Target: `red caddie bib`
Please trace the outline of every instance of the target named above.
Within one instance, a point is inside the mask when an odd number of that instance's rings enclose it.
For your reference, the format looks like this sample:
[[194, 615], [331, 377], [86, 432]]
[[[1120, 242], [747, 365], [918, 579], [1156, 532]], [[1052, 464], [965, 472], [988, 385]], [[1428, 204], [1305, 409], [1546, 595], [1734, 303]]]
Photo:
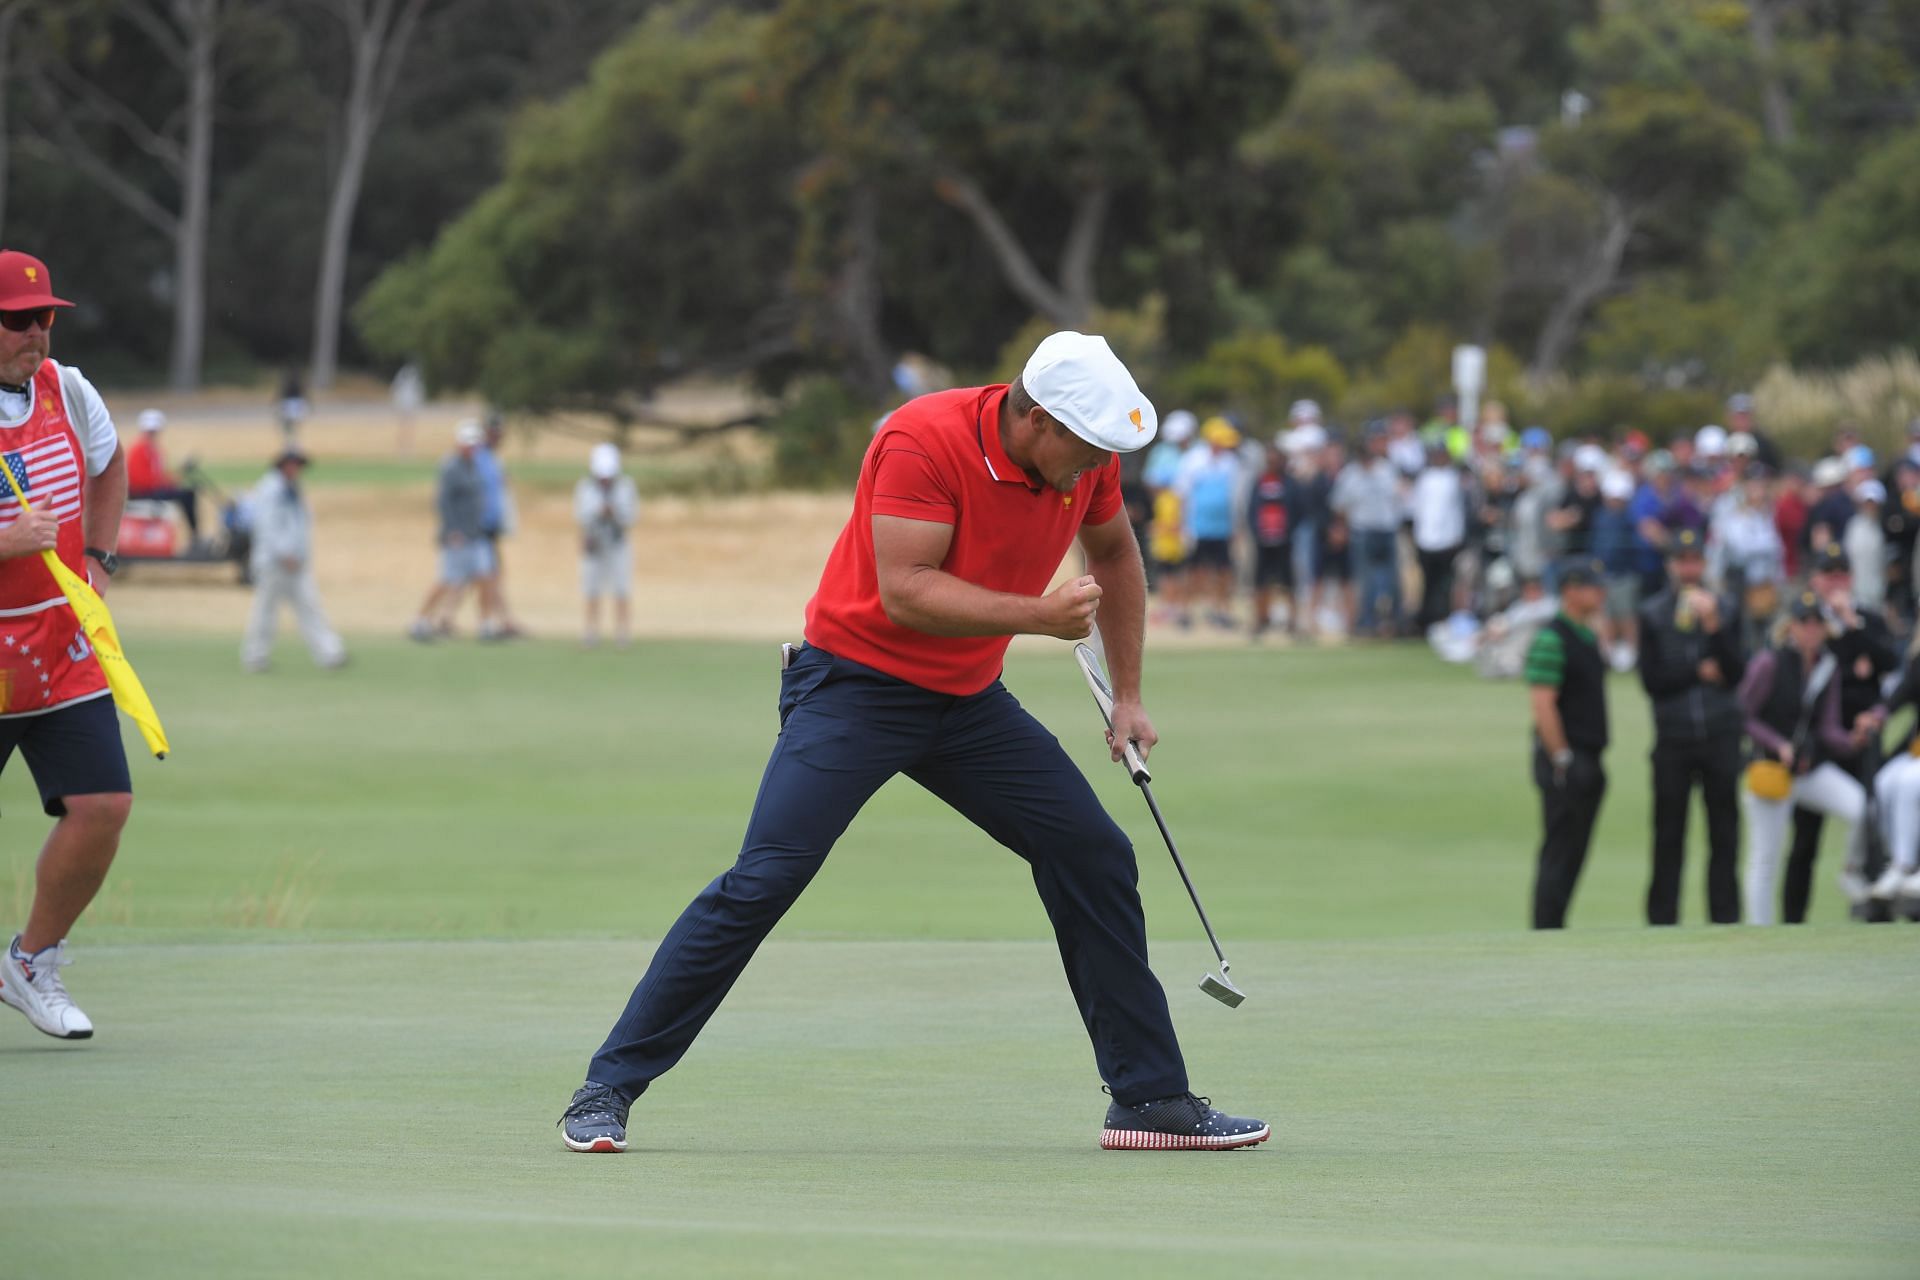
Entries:
[[[106, 679], [61, 590], [39, 553], [0, 559], [0, 716], [33, 715], [107, 693]], [[79, 577], [90, 578], [84, 559], [84, 456], [66, 404], [57, 364], [47, 359], [32, 378], [32, 409], [24, 424], [0, 427], [0, 464], [8, 467], [36, 510], [51, 510], [59, 520], [57, 554]], [[0, 528], [10, 526], [21, 514], [13, 489], [0, 481]]]

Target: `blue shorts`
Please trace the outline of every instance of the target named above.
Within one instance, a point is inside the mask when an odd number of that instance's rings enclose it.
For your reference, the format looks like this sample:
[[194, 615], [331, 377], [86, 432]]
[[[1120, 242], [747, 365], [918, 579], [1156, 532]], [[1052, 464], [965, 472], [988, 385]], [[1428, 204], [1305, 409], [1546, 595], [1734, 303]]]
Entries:
[[494, 570], [493, 548], [486, 540], [470, 539], [457, 546], [443, 546], [440, 555], [440, 577], [443, 585], [458, 586], [490, 576]]
[[64, 796], [75, 795], [131, 793], [130, 774], [114, 703], [106, 694], [41, 714], [0, 719], [0, 770], [4, 770], [16, 747], [20, 750], [39, 791], [47, 816], [65, 816]]

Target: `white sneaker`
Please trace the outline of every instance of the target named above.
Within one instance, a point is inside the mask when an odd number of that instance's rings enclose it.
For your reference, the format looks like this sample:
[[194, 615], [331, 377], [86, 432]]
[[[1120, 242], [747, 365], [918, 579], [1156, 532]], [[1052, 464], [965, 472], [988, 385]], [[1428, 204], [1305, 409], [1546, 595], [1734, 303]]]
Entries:
[[1869, 892], [1873, 898], [1881, 900], [1890, 900], [1899, 894], [1902, 885], [1906, 878], [1906, 873], [1894, 865], [1889, 865], [1879, 878], [1874, 882]]
[[1916, 870], [1906, 876], [1899, 889], [1899, 896], [1914, 899], [1920, 899], [1920, 870]]
[[1839, 886], [1850, 904], [1859, 905], [1868, 899], [1870, 892], [1870, 885], [1860, 873], [1850, 868], [1841, 872], [1838, 878]]
[[36, 1028], [51, 1036], [66, 1039], [85, 1039], [93, 1036], [93, 1026], [89, 1018], [74, 1005], [60, 977], [59, 970], [70, 963], [65, 941], [30, 956], [21, 953], [17, 935], [8, 947], [0, 953], [0, 1001], [21, 1011]]

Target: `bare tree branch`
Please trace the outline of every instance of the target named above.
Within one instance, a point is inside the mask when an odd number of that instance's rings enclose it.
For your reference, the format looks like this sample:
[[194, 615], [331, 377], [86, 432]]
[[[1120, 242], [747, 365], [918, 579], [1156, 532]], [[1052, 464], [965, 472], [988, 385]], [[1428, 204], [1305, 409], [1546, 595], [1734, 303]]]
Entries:
[[1039, 313], [1062, 325], [1079, 322], [1070, 300], [1041, 273], [1004, 219], [988, 198], [970, 178], [950, 168], [942, 172], [936, 182], [936, 193], [944, 200], [967, 214], [994, 254], [1010, 286]]
[[164, 235], [174, 236], [179, 218], [121, 175], [118, 171], [94, 152], [86, 141], [69, 127], [57, 127], [62, 135], [58, 143], [38, 134], [29, 133], [18, 138], [21, 149], [55, 165], [67, 165], [77, 169], [132, 212]]
[[117, 0], [117, 6], [135, 25], [139, 26], [166, 59], [177, 68], [184, 70], [188, 62], [188, 48], [178, 29], [155, 7], [146, 0]]
[[1097, 298], [1094, 272], [1111, 195], [1109, 187], [1103, 180], [1087, 190], [1078, 202], [1061, 257], [1060, 282], [1066, 297], [1083, 322], [1090, 317]]
[[63, 62], [53, 60], [41, 69], [84, 111], [119, 130], [136, 146], [177, 174], [185, 161], [184, 149], [177, 140], [154, 132], [138, 113]]
[[1641, 211], [1629, 207], [1610, 194], [1603, 199], [1601, 232], [1581, 267], [1550, 312], [1539, 335], [1528, 375], [1537, 381], [1556, 371], [1565, 359], [1588, 308], [1615, 285], [1625, 251], [1643, 215]]

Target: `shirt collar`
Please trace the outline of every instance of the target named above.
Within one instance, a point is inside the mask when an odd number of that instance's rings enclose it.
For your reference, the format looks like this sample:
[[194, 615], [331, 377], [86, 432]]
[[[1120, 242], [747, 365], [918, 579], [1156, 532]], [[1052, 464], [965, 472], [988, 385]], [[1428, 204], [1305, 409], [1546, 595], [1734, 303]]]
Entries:
[[988, 389], [981, 400], [976, 419], [977, 434], [984, 464], [991, 478], [1002, 483], [1016, 483], [1031, 488], [1026, 472], [1009, 458], [1000, 439], [999, 426], [1001, 410], [1009, 388], [1003, 385]]

